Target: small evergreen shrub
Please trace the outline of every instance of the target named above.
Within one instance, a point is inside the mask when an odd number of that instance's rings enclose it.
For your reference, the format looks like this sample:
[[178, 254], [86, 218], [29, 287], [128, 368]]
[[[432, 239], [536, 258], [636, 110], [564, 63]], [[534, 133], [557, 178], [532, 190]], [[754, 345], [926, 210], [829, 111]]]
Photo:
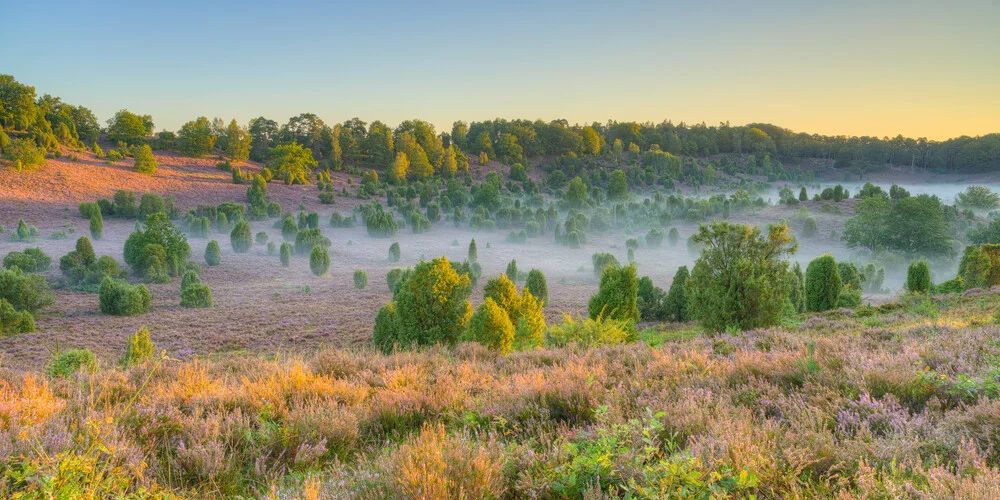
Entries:
[[134, 285], [121, 281], [106, 278], [102, 281], [99, 291], [99, 300], [101, 312], [108, 315], [129, 316], [149, 312], [152, 298], [151, 293], [145, 285]]
[[911, 262], [908, 267], [907, 272], [906, 285], [906, 290], [911, 293], [927, 294], [932, 288], [931, 278], [929, 264], [922, 258]]
[[54, 356], [47, 367], [46, 371], [49, 376], [55, 378], [62, 378], [69, 377], [81, 370], [93, 373], [97, 370], [97, 360], [95, 355], [88, 349], [72, 349], [70, 350], [61, 352]]
[[806, 275], [806, 309], [811, 312], [821, 312], [838, 307], [839, 297], [843, 287], [841, 277], [835, 260], [829, 253], [812, 260], [807, 266]]
[[3, 267], [8, 268], [19, 268], [26, 273], [40, 272], [49, 269], [51, 265], [51, 258], [44, 253], [39, 246], [35, 248], [26, 248], [23, 252], [15, 251], [10, 252], [3, 258]]
[[315, 245], [310, 253], [310, 268], [313, 274], [318, 277], [324, 275], [328, 270], [330, 266], [330, 259], [327, 249], [320, 245]]
[[404, 269], [395, 268], [386, 273], [386, 280], [387, 286], [390, 291], [394, 293], [397, 285], [403, 277], [404, 273]]
[[249, 221], [243, 220], [239, 220], [235, 225], [230, 235], [231, 243], [234, 252], [240, 254], [248, 252], [252, 248], [253, 242]]
[[368, 284], [368, 275], [366, 271], [358, 269], [354, 271], [353, 275], [354, 283], [356, 289], [365, 289]]
[[11, 303], [5, 298], [0, 298], [0, 337], [33, 332], [35, 329], [34, 317], [29, 311], [17, 311]]
[[588, 311], [591, 319], [596, 319], [601, 316], [611, 319], [636, 323], [641, 317], [637, 306], [638, 284], [635, 264], [624, 266], [612, 266], [605, 268], [601, 278], [598, 293], [592, 296], [588, 304]]
[[212, 240], [207, 244], [204, 256], [207, 266], [218, 266], [221, 262], [221, 250], [219, 245], [216, 240]]
[[304, 229], [297, 232], [295, 240], [295, 251], [297, 255], [306, 255], [310, 253], [314, 247], [319, 246], [324, 249], [329, 248], [332, 244], [330, 240], [322, 235], [321, 230], [317, 228], [315, 229]]
[[516, 259], [509, 262], [504, 273], [511, 282], [516, 282], [518, 279], [518, 271]]
[[125, 351], [119, 361], [119, 365], [127, 368], [141, 363], [152, 358], [154, 354], [154, 346], [150, 338], [150, 333], [147, 327], [142, 327], [128, 338]]
[[103, 218], [99, 210], [93, 213], [90, 218], [89, 225], [90, 232], [91, 236], [95, 241], [100, 240], [103, 234]]
[[533, 269], [528, 273], [525, 285], [525, 290], [529, 291], [534, 296], [544, 303], [542, 304], [548, 303], [548, 298], [549, 294], [547, 285], [547, 281], [542, 271], [537, 269]]
[[280, 261], [282, 267], [289, 267], [292, 253], [292, 248], [290, 244], [286, 242], [281, 244], [279, 254], [280, 252]]
[[471, 317], [468, 324], [468, 335], [473, 340], [503, 354], [513, 352], [513, 344], [515, 336], [514, 327], [509, 318], [508, 314], [491, 298], [487, 297]]
[[592, 255], [593, 271], [595, 277], [600, 278], [608, 267], [617, 267], [620, 265], [615, 256], [609, 253], [599, 252]]
[[389, 262], [398, 262], [401, 257], [401, 253], [400, 246], [398, 242], [394, 242], [389, 248], [388, 254], [388, 258]]

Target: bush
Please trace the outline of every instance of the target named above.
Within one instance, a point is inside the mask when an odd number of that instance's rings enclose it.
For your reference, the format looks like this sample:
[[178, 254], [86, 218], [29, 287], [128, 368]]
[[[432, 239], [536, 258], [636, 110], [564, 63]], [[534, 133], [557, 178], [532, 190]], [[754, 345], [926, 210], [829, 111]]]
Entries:
[[221, 250], [219, 245], [216, 240], [212, 240], [207, 244], [204, 256], [207, 266], [218, 266], [221, 262]]
[[155, 174], [157, 167], [157, 163], [150, 147], [147, 143], [134, 149], [133, 157], [135, 161], [134, 168], [136, 172], [147, 174]]
[[592, 259], [594, 276], [600, 278], [603, 274], [605, 269], [609, 267], [617, 267], [620, 265], [615, 256], [609, 253], [600, 252], [593, 254]]
[[204, 283], [199, 281], [190, 283], [186, 286], [182, 287], [181, 292], [181, 299], [180, 306], [188, 308], [210, 308], [214, 306], [214, 302], [210, 288]]
[[519, 346], [541, 345], [546, 329], [542, 305], [536, 297], [528, 291], [523, 294], [519, 294], [513, 282], [505, 274], [498, 277], [490, 279], [484, 288], [484, 298], [490, 298], [506, 313], [510, 322], [514, 328], [514, 336]]
[[584, 347], [590, 347], [608, 345], [617, 345], [631, 342], [635, 340], [634, 325], [631, 321], [616, 320], [599, 315], [595, 318], [574, 318], [568, 315], [564, 315], [564, 321], [550, 328], [546, 337], [546, 344], [558, 347], [574, 344]]
[[467, 258], [468, 262], [473, 263], [473, 264], [478, 262], [478, 252], [476, 242], [474, 238], [470, 242], [468, 249], [468, 256]]
[[3, 267], [8, 268], [19, 268], [26, 273], [30, 273], [44, 271], [50, 268], [51, 264], [51, 258], [45, 254], [39, 246], [35, 248], [26, 248], [23, 252], [13, 251], [8, 253], [3, 260]]
[[386, 281], [389, 291], [395, 293], [396, 287], [402, 278], [404, 274], [404, 270], [397, 268], [389, 271], [386, 275]]
[[295, 242], [295, 251], [297, 255], [305, 255], [311, 252], [314, 247], [319, 246], [325, 249], [332, 245], [329, 239], [322, 236], [320, 229], [304, 229], [297, 232]]
[[[124, 249], [125, 262], [132, 267], [133, 272], [138, 275], [152, 277], [160, 281], [165, 273], [168, 279], [172, 276], [176, 276], [183, 270], [185, 261], [190, 255], [190, 247], [187, 242], [185, 235], [176, 228], [164, 213], [158, 213], [148, 216], [143, 224], [143, 229], [134, 231], [125, 242]], [[162, 251], [154, 249], [150, 251], [149, 246], [159, 247]]]
[[103, 234], [103, 218], [99, 210], [92, 214], [89, 223], [89, 227], [91, 236], [95, 241], [100, 240]]
[[377, 202], [367, 206], [362, 206], [363, 213], [365, 214], [365, 222], [368, 235], [374, 237], [389, 237], [395, 235], [398, 229], [398, 225], [391, 212], [385, 211], [381, 205]]
[[143, 362], [152, 358], [154, 354], [154, 346], [150, 338], [150, 333], [147, 327], [142, 327], [128, 338], [125, 352], [119, 360], [120, 365], [126, 368]]
[[38, 274], [27, 274], [17, 267], [0, 269], [0, 299], [5, 299], [18, 311], [27, 311], [33, 314], [42, 308], [54, 304], [54, 298], [44, 277]]
[[253, 244], [252, 235], [249, 222], [245, 220], [238, 220], [230, 234], [231, 244], [234, 251], [239, 254], [246, 253], [251, 249]]
[[525, 285], [525, 290], [529, 291], [534, 296], [540, 300], [544, 304], [548, 303], [548, 292], [547, 281], [541, 270], [533, 269], [528, 273]]
[[151, 293], [145, 285], [133, 285], [106, 277], [102, 282], [99, 291], [99, 300], [101, 313], [120, 316], [129, 316], [142, 313], [149, 312], [152, 298]]
[[691, 317], [698, 320], [708, 331], [717, 332], [733, 328], [743, 330], [775, 325], [781, 320], [788, 293], [787, 284], [788, 263], [782, 257], [794, 253], [797, 248], [786, 224], [771, 225], [766, 236], [758, 227], [719, 221], [700, 226], [693, 242], [704, 247], [691, 273], [688, 291]]
[[29, 138], [22, 138], [11, 141], [3, 150], [4, 156], [14, 165], [17, 170], [32, 170], [45, 162], [45, 155], [44, 150], [38, 148], [34, 140]]
[[472, 313], [468, 298], [471, 292], [469, 276], [456, 272], [445, 256], [428, 262], [421, 262], [399, 283], [392, 303], [382, 308], [377, 318], [373, 336], [376, 346], [389, 352], [395, 344], [405, 348], [419, 345], [447, 344], [452, 346], [459, 338]]
[[468, 334], [471, 339], [486, 346], [490, 349], [506, 354], [513, 350], [513, 342], [515, 337], [514, 328], [507, 313], [491, 298], [487, 297], [471, 317], [468, 326]]
[[310, 255], [310, 269], [315, 276], [321, 276], [327, 272], [330, 266], [330, 257], [325, 247], [317, 245], [312, 248]]
[[280, 256], [280, 260], [282, 267], [289, 267], [291, 258], [292, 250], [292, 246], [286, 242], [281, 245], [279, 252]]
[[629, 322], [633, 325], [641, 318], [637, 305], [638, 281], [635, 264], [630, 264], [626, 266], [612, 266], [605, 268], [601, 278], [598, 293], [592, 296], [588, 304], [588, 312], [591, 319], [604, 317], [618, 321]]
[[29, 227], [23, 219], [18, 220], [18, 226], [16, 230], [11, 233], [11, 241], [16, 242], [28, 242], [33, 241], [37, 238], [38, 230], [33, 226]]
[[29, 333], [35, 331], [34, 317], [29, 311], [17, 311], [11, 303], [6, 298], [0, 298], [0, 336], [9, 336], [24, 333]]
[[256, 234], [255, 239], [256, 244], [261, 245], [265, 245], [269, 242], [269, 238], [266, 232], [261, 231]]
[[646, 243], [647, 247], [652, 248], [659, 248], [662, 244], [664, 237], [664, 232], [660, 229], [654, 228], [650, 229], [646, 236]]
[[286, 241], [294, 241], [295, 237], [299, 230], [299, 227], [294, 218], [289, 214], [282, 219], [281, 226], [282, 238]]
[[664, 300], [664, 307], [668, 318], [677, 322], [685, 322], [691, 319], [689, 311], [689, 303], [688, 282], [690, 278], [690, 274], [686, 266], [681, 266], [678, 270], [673, 279], [670, 287]]
[[54, 356], [47, 368], [46, 372], [51, 377], [70, 377], [75, 373], [82, 370], [92, 373], [97, 370], [97, 360], [95, 355], [88, 349], [73, 349], [61, 352]]
[[806, 309], [811, 312], [820, 312], [832, 309], [838, 306], [839, 296], [842, 290], [842, 282], [838, 267], [834, 258], [829, 253], [812, 260], [807, 267], [806, 274]]
[[100, 214], [100, 207], [95, 203], [89, 202], [79, 203], [79, 211], [82, 217], [86, 219], [90, 219], [95, 212]]
[[154, 193], [146, 193], [141, 196], [138, 212], [140, 219], [143, 219], [148, 216], [160, 212], [167, 213], [167, 205], [162, 197]]
[[366, 289], [368, 282], [368, 275], [366, 271], [358, 269], [354, 271], [353, 276], [354, 281], [354, 285], [356, 289]]
[[932, 287], [929, 264], [923, 259], [918, 259], [910, 263], [907, 270], [907, 275], [905, 287], [908, 292], [926, 294]]
[[516, 259], [509, 262], [506, 268], [505, 274], [508, 279], [512, 282], [518, 281], [518, 276], [519, 276]]
[[388, 254], [388, 258], [389, 262], [397, 262], [400, 260], [401, 256], [400, 246], [399, 246], [398, 242], [394, 242], [389, 248]]
[[803, 228], [803, 237], [807, 238], [811, 238], [815, 236], [818, 232], [818, 228], [816, 219], [810, 215], [805, 218]]

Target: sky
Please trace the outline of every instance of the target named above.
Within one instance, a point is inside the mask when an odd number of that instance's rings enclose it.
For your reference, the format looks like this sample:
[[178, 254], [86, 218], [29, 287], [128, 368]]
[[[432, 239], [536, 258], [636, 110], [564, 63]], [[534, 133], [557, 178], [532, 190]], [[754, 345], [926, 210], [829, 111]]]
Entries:
[[413, 118], [425, 119], [447, 132], [455, 120], [476, 121], [498, 118], [565, 119], [572, 123], [623, 121], [733, 123], [768, 122], [797, 131], [822, 134], [924, 137], [935, 140], [1000, 132], [1000, 3], [995, 0], [935, 2], [707, 2], [551, 0], [484, 2], [463, 1], [233, 2], [175, 0], [170, 2], [49, 0], [8, 2], [0, 12], [0, 71], [70, 103], [90, 107], [102, 122], [121, 109], [152, 115], [158, 130], [174, 130], [200, 115], [245, 123], [259, 115], [282, 122], [302, 112], [314, 112], [330, 124], [357, 117], [394, 124]]

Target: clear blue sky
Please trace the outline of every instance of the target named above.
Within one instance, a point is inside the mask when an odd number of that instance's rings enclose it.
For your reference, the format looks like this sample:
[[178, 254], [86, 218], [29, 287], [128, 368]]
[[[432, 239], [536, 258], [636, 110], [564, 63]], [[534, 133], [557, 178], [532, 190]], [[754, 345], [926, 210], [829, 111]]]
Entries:
[[102, 122], [120, 108], [152, 115], [159, 129], [174, 129], [200, 115], [241, 121], [261, 115], [283, 122], [298, 112], [315, 112], [330, 124], [356, 116], [393, 125], [406, 118], [423, 118], [447, 130], [455, 119], [470, 121], [494, 118], [567, 119], [572, 123], [615, 120], [733, 123], [767, 121], [797, 130], [827, 134], [924, 136], [935, 139], [1000, 131], [1000, 2], [849, 2], [815, 5], [811, 2], [712, 2], [711, 6], [664, 2], [519, 1], [501, 2], [282, 2], [142, 1], [88, 2], [53, 0], [7, 2], [0, 13], [0, 71], [67, 101], [91, 108]]

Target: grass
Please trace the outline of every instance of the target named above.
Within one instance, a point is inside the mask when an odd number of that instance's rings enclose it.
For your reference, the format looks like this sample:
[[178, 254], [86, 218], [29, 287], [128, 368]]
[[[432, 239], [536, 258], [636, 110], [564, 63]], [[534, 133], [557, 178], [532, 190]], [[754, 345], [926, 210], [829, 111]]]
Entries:
[[1000, 400], [1000, 327], [992, 324], [1000, 295], [913, 298], [853, 315], [838, 312], [801, 317], [796, 325], [707, 337], [694, 324], [657, 326], [641, 330], [638, 342], [608, 346], [543, 348], [501, 356], [473, 344], [383, 355], [369, 350], [324, 349], [308, 356], [280, 353], [268, 357], [237, 351], [186, 361], [158, 358], [124, 367], [100, 358], [97, 370], [81, 370], [53, 379], [39, 373], [0, 370], [0, 496], [108, 497], [435, 498], [580, 498], [602, 496], [641, 498], [686, 497], [889, 497], [906, 496], [992, 498], [1000, 481]]

